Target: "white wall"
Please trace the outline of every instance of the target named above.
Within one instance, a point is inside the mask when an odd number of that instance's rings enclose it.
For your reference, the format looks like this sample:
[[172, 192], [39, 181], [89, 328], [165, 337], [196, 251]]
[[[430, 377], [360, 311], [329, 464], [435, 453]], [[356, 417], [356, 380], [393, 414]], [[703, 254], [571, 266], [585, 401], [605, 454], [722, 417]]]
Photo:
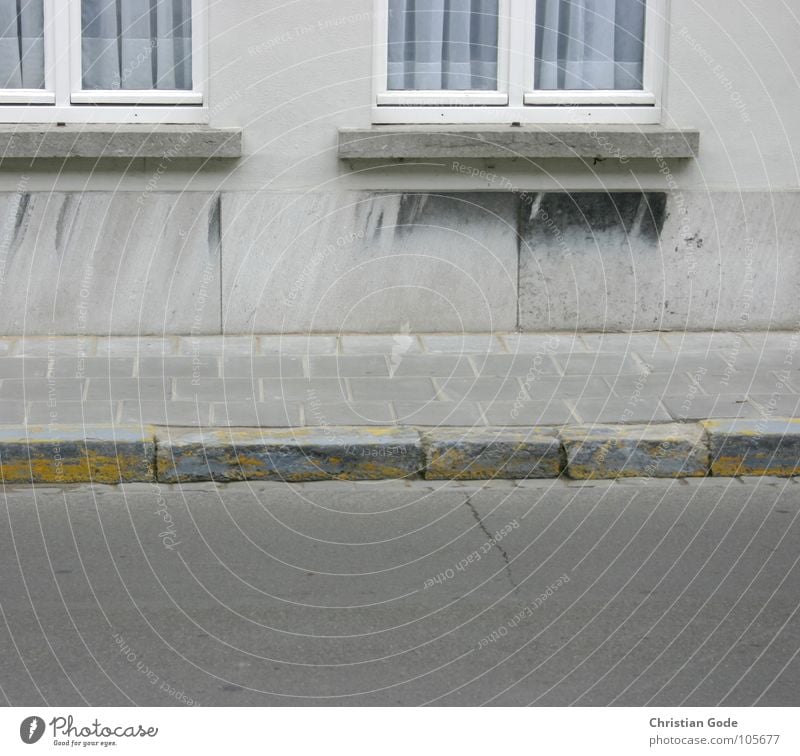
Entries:
[[[320, 191], [375, 189], [459, 190], [495, 188], [483, 181], [437, 167], [400, 166], [365, 172], [336, 160], [336, 128], [370, 124], [372, 0], [210, 0], [210, 103], [213, 126], [243, 126], [245, 157], [236, 165], [215, 165], [198, 170], [196, 164], [172, 164], [158, 182], [159, 190]], [[800, 133], [800, 10], [794, 0], [673, 0], [664, 123], [701, 129], [701, 154], [697, 161], [677, 161], [672, 167], [673, 180], [684, 190], [747, 191], [791, 190], [798, 187], [797, 137]], [[610, 160], [587, 169], [576, 161], [550, 161], [539, 164], [500, 162], [494, 167], [521, 189], [665, 189], [665, 178], [651, 160], [621, 165]], [[0, 190], [16, 191], [22, 173], [27, 177], [26, 190], [140, 190], [151, 180], [158, 161], [72, 162], [66, 163], [6, 164], [0, 174]]]

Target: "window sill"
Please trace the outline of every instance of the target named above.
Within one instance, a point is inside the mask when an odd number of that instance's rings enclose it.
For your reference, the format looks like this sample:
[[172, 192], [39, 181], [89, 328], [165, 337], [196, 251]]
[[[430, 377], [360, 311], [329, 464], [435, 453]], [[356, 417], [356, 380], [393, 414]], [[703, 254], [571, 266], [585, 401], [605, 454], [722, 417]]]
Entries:
[[631, 126], [625, 125], [549, 125], [515, 127], [507, 126], [376, 126], [369, 128], [344, 128], [339, 130], [338, 157], [347, 160], [370, 159], [471, 159], [557, 158], [616, 159], [692, 158], [697, 156], [699, 149], [699, 131], [691, 129], [673, 129], [650, 125]]
[[39, 159], [56, 158], [168, 158], [172, 159], [191, 158], [239, 158], [242, 153], [242, 130], [238, 128], [211, 128], [206, 126], [168, 125], [70, 124], [62, 127], [51, 124], [0, 124], [0, 159], [25, 158]]

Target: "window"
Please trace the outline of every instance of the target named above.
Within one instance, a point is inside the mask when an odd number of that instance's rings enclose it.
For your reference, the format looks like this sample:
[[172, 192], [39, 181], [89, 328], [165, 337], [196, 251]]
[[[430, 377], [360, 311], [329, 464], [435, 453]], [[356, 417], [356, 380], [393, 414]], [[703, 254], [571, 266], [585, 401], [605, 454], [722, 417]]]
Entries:
[[204, 0], [0, 0], [0, 122], [144, 122], [187, 123], [207, 121], [203, 90], [206, 76]]
[[376, 0], [375, 47], [375, 104], [372, 120], [377, 123], [491, 123], [503, 122], [578, 123], [658, 123], [665, 44], [667, 0]]

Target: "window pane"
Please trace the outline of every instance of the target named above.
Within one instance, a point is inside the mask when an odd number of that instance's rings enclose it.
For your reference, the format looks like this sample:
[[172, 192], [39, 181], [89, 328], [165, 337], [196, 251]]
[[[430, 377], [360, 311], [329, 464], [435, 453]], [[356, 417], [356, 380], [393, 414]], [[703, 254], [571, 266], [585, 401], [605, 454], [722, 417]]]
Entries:
[[191, 41], [191, 0], [82, 0], [82, 78], [84, 90], [128, 90], [132, 89], [192, 90]]
[[498, 0], [389, 0], [388, 85], [389, 90], [497, 90], [498, 18]]
[[646, 0], [537, 0], [536, 28], [535, 88], [542, 90], [586, 90], [643, 89], [644, 36]]
[[44, 63], [43, 0], [0, 0], [0, 88], [20, 89], [18, 88], [43, 89], [45, 85]]

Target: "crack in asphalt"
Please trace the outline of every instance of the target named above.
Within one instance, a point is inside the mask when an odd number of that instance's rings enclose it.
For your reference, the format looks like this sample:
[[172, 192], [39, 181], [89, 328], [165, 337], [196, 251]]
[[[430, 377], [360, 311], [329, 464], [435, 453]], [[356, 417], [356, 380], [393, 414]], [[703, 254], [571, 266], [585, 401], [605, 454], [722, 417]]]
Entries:
[[495, 547], [502, 557], [505, 564], [505, 571], [512, 586], [515, 591], [520, 588], [515, 581], [510, 566], [510, 560], [508, 555], [501, 545], [494, 540], [494, 537], [486, 527], [483, 521], [472, 502], [471, 496], [467, 496], [465, 502], [466, 506], [470, 509], [482, 532], [487, 536], [488, 542]]

